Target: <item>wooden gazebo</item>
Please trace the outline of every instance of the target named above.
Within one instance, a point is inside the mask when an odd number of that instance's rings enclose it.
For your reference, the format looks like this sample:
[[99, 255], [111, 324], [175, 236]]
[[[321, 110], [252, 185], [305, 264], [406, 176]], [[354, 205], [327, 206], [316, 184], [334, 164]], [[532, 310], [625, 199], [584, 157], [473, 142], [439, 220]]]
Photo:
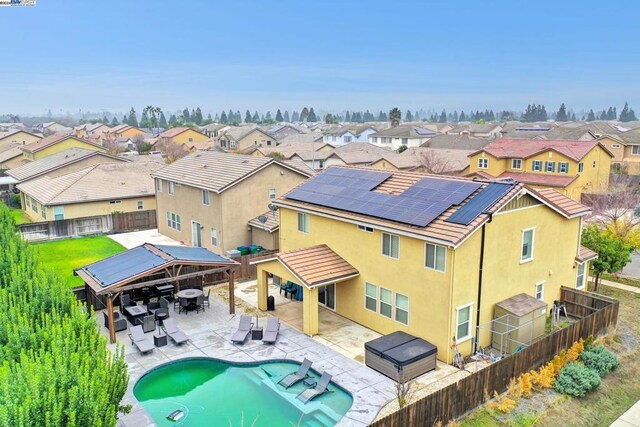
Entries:
[[74, 270], [74, 274], [84, 279], [87, 304], [94, 305], [105, 296], [109, 322], [110, 341], [115, 343], [115, 334], [113, 310], [114, 300], [124, 292], [158, 285], [175, 283], [178, 292], [182, 284], [198, 280], [203, 281], [206, 276], [222, 275], [227, 277], [229, 282], [229, 313], [234, 314], [234, 275], [238, 262], [214, 253], [204, 248], [179, 246], [159, 245], [147, 243], [121, 253]]

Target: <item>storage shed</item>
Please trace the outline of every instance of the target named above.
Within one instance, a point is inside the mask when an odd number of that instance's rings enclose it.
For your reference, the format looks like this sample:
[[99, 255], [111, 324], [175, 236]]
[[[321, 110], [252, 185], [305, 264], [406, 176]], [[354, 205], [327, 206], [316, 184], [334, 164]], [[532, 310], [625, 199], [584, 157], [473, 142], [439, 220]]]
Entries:
[[547, 304], [543, 301], [537, 299], [532, 296], [522, 293], [502, 301], [496, 304], [494, 310], [494, 319], [492, 322], [492, 347], [500, 349], [502, 353], [513, 354], [520, 348], [528, 345], [534, 340], [543, 335], [545, 331]]
[[436, 368], [437, 348], [432, 344], [424, 340], [401, 331], [390, 334], [365, 343], [365, 364], [369, 367], [398, 382], [408, 381]]

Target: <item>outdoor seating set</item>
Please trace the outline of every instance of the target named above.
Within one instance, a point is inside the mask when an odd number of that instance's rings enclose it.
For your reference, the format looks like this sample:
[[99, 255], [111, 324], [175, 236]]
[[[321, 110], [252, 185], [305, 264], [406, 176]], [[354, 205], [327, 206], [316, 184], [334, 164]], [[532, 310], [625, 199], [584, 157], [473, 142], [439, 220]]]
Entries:
[[269, 317], [267, 320], [267, 324], [265, 328], [260, 327], [256, 324], [255, 327], [251, 316], [245, 315], [241, 315], [238, 330], [231, 336], [231, 342], [243, 345], [250, 333], [252, 336], [252, 340], [262, 340], [263, 343], [269, 344], [273, 344], [276, 342], [280, 326], [280, 320], [276, 317]]
[[308, 387], [296, 396], [301, 402], [306, 403], [319, 396], [329, 391], [328, 386], [332, 377], [328, 372], [323, 372], [319, 380], [317, 380], [309, 375], [309, 371], [313, 362], [305, 358], [297, 371], [284, 376], [278, 383], [286, 389], [302, 381]]
[[168, 318], [164, 320], [162, 327], [164, 334], [158, 334], [154, 335], [154, 344], [145, 336], [141, 325], [134, 326], [129, 329], [129, 336], [133, 345], [143, 354], [150, 352], [156, 347], [160, 347], [166, 345], [166, 336], [172, 339], [175, 343], [177, 345], [183, 344], [189, 340], [188, 336], [183, 331], [179, 329], [174, 319]]
[[302, 288], [298, 285], [290, 281], [285, 282], [287, 283], [280, 284], [280, 295], [284, 290], [285, 294], [285, 297], [302, 301]]
[[209, 299], [211, 290], [209, 290], [206, 295], [199, 289], [186, 289], [177, 293], [174, 302], [174, 312], [177, 308], [179, 314], [185, 312], [187, 315], [189, 311], [195, 311], [198, 313], [205, 310], [205, 307], [210, 307]]

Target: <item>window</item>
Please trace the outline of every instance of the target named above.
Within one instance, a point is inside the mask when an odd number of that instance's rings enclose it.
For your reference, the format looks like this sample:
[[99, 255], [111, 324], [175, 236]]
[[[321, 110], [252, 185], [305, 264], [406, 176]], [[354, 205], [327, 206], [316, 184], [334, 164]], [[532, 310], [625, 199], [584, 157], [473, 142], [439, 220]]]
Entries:
[[406, 145], [404, 146], [408, 145], [408, 138], [402, 138], [402, 145]]
[[37, 201], [33, 198], [31, 198], [31, 206], [32, 210], [36, 213], [38, 212], [38, 205]]
[[478, 161], [478, 168], [481, 169], [488, 169], [488, 159], [486, 158], [479, 158]]
[[46, 207], [43, 205], [41, 208], [41, 214], [43, 219], [44, 219], [48, 218], [46, 216]]
[[358, 230], [370, 233], [373, 233], [374, 229], [371, 227], [366, 226], [362, 225], [357, 225]]
[[174, 229], [178, 231], [181, 231], [181, 220], [180, 215], [176, 215], [175, 213], [167, 212], [167, 221], [168, 227]]
[[592, 167], [595, 168], [596, 168], [596, 161], [593, 161], [593, 163]]
[[533, 259], [533, 254], [534, 236], [535, 228], [523, 230], [522, 235], [522, 243], [521, 258], [521, 262], [525, 262], [529, 261]]
[[191, 137], [189, 137], [188, 140], [189, 142], [193, 142], [193, 138]]
[[399, 259], [399, 236], [386, 233], [382, 233], [382, 254], [388, 257]]
[[343, 139], [344, 142], [347, 143], [352, 142], [352, 136], [344, 136]]
[[277, 189], [273, 188], [269, 190], [269, 198], [273, 200], [274, 199], [276, 198], [276, 190]]
[[334, 142], [338, 139], [337, 138], [334, 134], [332, 137], [332, 141]]
[[213, 228], [211, 228], [211, 242], [212, 246], [218, 246], [218, 236], [217, 229]]
[[582, 173], [584, 169], [584, 165], [583, 163], [579, 163], [578, 168], [578, 172], [581, 173]]
[[381, 143], [385, 143], [388, 144], [392, 143], [392, 138], [388, 137], [381, 137]]
[[298, 231], [306, 233], [309, 233], [309, 215], [305, 213], [298, 213]]
[[632, 148], [632, 155], [640, 155], [640, 145], [633, 145]]
[[377, 137], [372, 137], [372, 143], [377, 143]]
[[396, 304], [395, 305], [395, 320], [403, 324], [408, 325], [408, 297], [401, 294], [396, 293], [395, 300]]
[[53, 208], [54, 221], [55, 220], [63, 220], [64, 218], [64, 207], [62, 206], [57, 206]]
[[168, 194], [170, 195], [174, 195], [174, 182], [170, 181], [168, 181]]
[[209, 206], [210, 204], [210, 199], [209, 201], [210, 194], [208, 190], [202, 190], [202, 201], [203, 205]]
[[567, 162], [559, 162], [558, 167], [558, 172], [561, 173], [567, 174], [569, 169], [569, 163]]
[[392, 299], [393, 293], [391, 291], [380, 287], [380, 314], [388, 318], [392, 318]]
[[515, 169], [520, 170], [522, 167], [522, 159], [512, 159], [512, 169]]
[[137, 210], [143, 210], [144, 208], [144, 206], [143, 201], [138, 201], [137, 204]]
[[611, 147], [615, 149], [617, 149], [621, 147], [620, 144], [612, 144], [612, 145]]
[[535, 297], [536, 299], [541, 301], [544, 300], [544, 282], [540, 282], [535, 285]]
[[446, 271], [445, 270], [446, 248], [443, 246], [435, 245], [427, 243], [425, 246], [425, 267], [431, 269], [442, 272]]
[[377, 287], [374, 285], [369, 283], [365, 283], [365, 305], [366, 309], [377, 312]]
[[113, 205], [114, 204], [121, 204], [121, 200], [113, 200], [109, 202], [109, 203]]
[[581, 263], [577, 265], [576, 282], [576, 288], [581, 290], [584, 286], [585, 280], [585, 263]]
[[162, 191], [162, 180], [160, 179], [156, 179], [156, 191], [157, 193], [161, 193]]
[[465, 306], [457, 308], [457, 319], [456, 340], [458, 343], [471, 337], [471, 312], [472, 304], [470, 304]]
[[555, 162], [551, 161], [546, 161], [545, 164], [545, 171], [548, 172], [552, 173], [555, 172]]
[[319, 160], [318, 163], [318, 168], [320, 169], [324, 169], [325, 167], [325, 161], [323, 160]]
[[542, 161], [538, 160], [534, 160], [532, 163], [532, 170], [534, 171], [538, 171], [538, 172], [542, 171]]

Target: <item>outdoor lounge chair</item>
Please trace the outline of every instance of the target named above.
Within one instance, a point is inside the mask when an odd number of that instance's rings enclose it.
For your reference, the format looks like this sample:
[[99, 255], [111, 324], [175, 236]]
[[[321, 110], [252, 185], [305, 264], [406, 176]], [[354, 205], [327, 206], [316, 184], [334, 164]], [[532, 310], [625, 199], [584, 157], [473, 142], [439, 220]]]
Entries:
[[301, 392], [301, 393], [296, 397], [304, 403], [306, 403], [315, 398], [321, 395], [327, 391], [327, 387], [331, 380], [332, 376], [326, 372], [323, 372], [322, 376], [314, 387], [311, 387]]
[[163, 321], [163, 328], [167, 335], [177, 344], [181, 344], [187, 342], [189, 339], [183, 331], [178, 328], [173, 318], [168, 318]]
[[241, 315], [239, 325], [237, 330], [231, 338], [231, 341], [235, 343], [244, 343], [251, 331], [253, 324], [251, 316]]
[[146, 353], [152, 351], [154, 347], [153, 343], [146, 337], [145, 337], [142, 325], [137, 325], [129, 328], [129, 337], [131, 338], [132, 344], [136, 346], [141, 353]]
[[303, 380], [308, 376], [308, 372], [313, 362], [305, 358], [300, 366], [296, 372], [288, 374], [277, 383], [281, 385], [285, 388], [288, 388]]
[[269, 317], [267, 320], [267, 324], [265, 329], [263, 333], [263, 337], [262, 339], [263, 343], [272, 344], [276, 342], [279, 331], [280, 323], [279, 318], [275, 317]]

